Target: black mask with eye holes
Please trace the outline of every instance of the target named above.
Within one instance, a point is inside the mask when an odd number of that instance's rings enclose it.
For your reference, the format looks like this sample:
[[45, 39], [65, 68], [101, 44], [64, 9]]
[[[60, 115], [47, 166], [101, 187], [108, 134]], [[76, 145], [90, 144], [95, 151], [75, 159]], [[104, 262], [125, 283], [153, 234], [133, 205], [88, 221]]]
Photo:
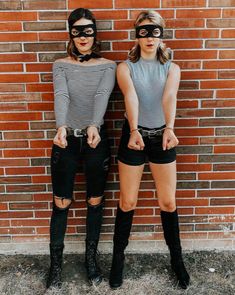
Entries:
[[136, 29], [136, 38], [146, 38], [150, 37], [155, 38], [162, 38], [163, 36], [163, 27], [162, 27], [158, 25], [152, 24], [150, 24], [148, 25], [137, 26]]
[[87, 25], [73, 25], [70, 29], [70, 36], [72, 39], [78, 37], [96, 37], [97, 30], [96, 29], [96, 25], [94, 24], [89, 24]]

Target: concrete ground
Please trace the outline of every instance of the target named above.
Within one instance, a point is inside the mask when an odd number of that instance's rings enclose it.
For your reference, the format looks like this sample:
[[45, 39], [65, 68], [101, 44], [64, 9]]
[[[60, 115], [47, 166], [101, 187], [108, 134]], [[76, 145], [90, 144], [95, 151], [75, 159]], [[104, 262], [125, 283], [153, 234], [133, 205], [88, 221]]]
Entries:
[[229, 252], [201, 251], [199, 252], [184, 253], [184, 257], [185, 263], [191, 276], [191, 286], [186, 290], [182, 290], [178, 288], [173, 274], [170, 268], [168, 254], [127, 254], [124, 277], [125, 281], [121, 289], [113, 291], [109, 287], [108, 282], [108, 278], [111, 261], [111, 255], [107, 254], [100, 255], [99, 260], [105, 279], [98, 287], [89, 286], [86, 279], [86, 275], [83, 261], [84, 257], [80, 254], [70, 254], [64, 255], [63, 274], [63, 284], [61, 290], [54, 289], [46, 290], [45, 283], [49, 265], [49, 256], [45, 255], [0, 255], [0, 295], [40, 295], [44, 294], [51, 295], [63, 294], [76, 295], [94, 295], [98, 294], [107, 295], [174, 295], [178, 294], [197, 295], [235, 295], [235, 252]]

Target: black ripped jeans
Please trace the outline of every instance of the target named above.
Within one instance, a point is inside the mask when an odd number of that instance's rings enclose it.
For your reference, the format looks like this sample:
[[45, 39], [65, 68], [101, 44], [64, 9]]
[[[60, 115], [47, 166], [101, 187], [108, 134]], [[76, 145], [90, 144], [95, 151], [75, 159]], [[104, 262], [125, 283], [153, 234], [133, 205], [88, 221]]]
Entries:
[[[66, 199], [73, 200], [73, 192], [76, 173], [78, 169], [78, 164], [83, 163], [86, 182], [86, 188], [87, 200], [92, 197], [96, 197], [103, 196], [108, 173], [110, 161], [110, 148], [106, 132], [104, 126], [102, 126], [100, 132], [101, 141], [100, 142], [95, 149], [90, 147], [87, 143], [87, 136], [80, 137], [68, 136], [67, 138], [68, 144], [66, 148], [61, 148], [57, 145], [53, 145], [51, 159], [51, 171], [53, 195], [62, 199]], [[63, 244], [65, 232], [66, 231], [69, 206], [65, 208], [58, 208], [53, 199], [53, 210], [51, 220], [50, 237], [51, 245], [58, 246]]]

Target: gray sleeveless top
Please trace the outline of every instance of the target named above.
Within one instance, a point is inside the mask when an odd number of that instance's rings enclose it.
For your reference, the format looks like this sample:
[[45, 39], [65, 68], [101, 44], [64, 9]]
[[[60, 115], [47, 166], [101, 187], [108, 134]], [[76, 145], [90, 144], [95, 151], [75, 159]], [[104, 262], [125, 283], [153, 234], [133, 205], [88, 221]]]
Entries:
[[83, 129], [91, 125], [99, 126], [103, 123], [103, 119], [107, 106], [109, 97], [114, 87], [115, 81], [116, 64], [110, 62], [105, 64], [101, 64], [88, 66], [83, 66], [78, 64], [58, 61], [53, 64], [53, 77], [55, 101], [55, 110], [56, 124], [57, 128], [63, 125], [76, 129]]
[[139, 103], [138, 124], [143, 127], [151, 128], [155, 128], [163, 126], [165, 124], [165, 120], [162, 105], [162, 97], [164, 89], [168, 74], [169, 69], [171, 62], [167, 61], [165, 64], [161, 64], [158, 60], [147, 60], [140, 58], [138, 62], [134, 63], [128, 60], [125, 61], [128, 66], [130, 70], [131, 77], [137, 94]]

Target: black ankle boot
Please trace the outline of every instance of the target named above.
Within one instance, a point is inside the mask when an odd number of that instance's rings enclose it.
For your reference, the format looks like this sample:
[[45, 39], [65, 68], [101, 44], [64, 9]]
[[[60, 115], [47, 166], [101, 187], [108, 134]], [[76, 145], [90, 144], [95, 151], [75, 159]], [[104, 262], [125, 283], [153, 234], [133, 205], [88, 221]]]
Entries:
[[164, 234], [165, 239], [170, 251], [171, 261], [171, 266], [176, 275], [180, 287], [186, 290], [190, 282], [190, 277], [185, 267], [182, 256], [182, 252], [179, 234], [179, 231], [178, 214], [176, 209], [174, 212], [169, 212], [161, 211], [161, 215], [162, 223]]
[[134, 212], [134, 210], [133, 210], [126, 212], [122, 211], [118, 205], [117, 212], [115, 223], [115, 228], [113, 242], [114, 242], [112, 263], [110, 275], [109, 282], [111, 288], [115, 289], [121, 286], [123, 282], [123, 274], [124, 262], [125, 258], [124, 251], [128, 244], [132, 223]]
[[96, 286], [100, 284], [103, 278], [99, 267], [96, 260], [97, 248], [98, 241], [92, 241], [86, 240], [86, 247], [85, 260], [85, 264], [87, 272], [87, 276], [90, 283], [96, 285]]
[[46, 287], [49, 288], [50, 286], [58, 288], [61, 288], [62, 283], [61, 279], [62, 267], [62, 262], [64, 245], [58, 246], [54, 246], [50, 245], [50, 254], [51, 264], [47, 281]]

